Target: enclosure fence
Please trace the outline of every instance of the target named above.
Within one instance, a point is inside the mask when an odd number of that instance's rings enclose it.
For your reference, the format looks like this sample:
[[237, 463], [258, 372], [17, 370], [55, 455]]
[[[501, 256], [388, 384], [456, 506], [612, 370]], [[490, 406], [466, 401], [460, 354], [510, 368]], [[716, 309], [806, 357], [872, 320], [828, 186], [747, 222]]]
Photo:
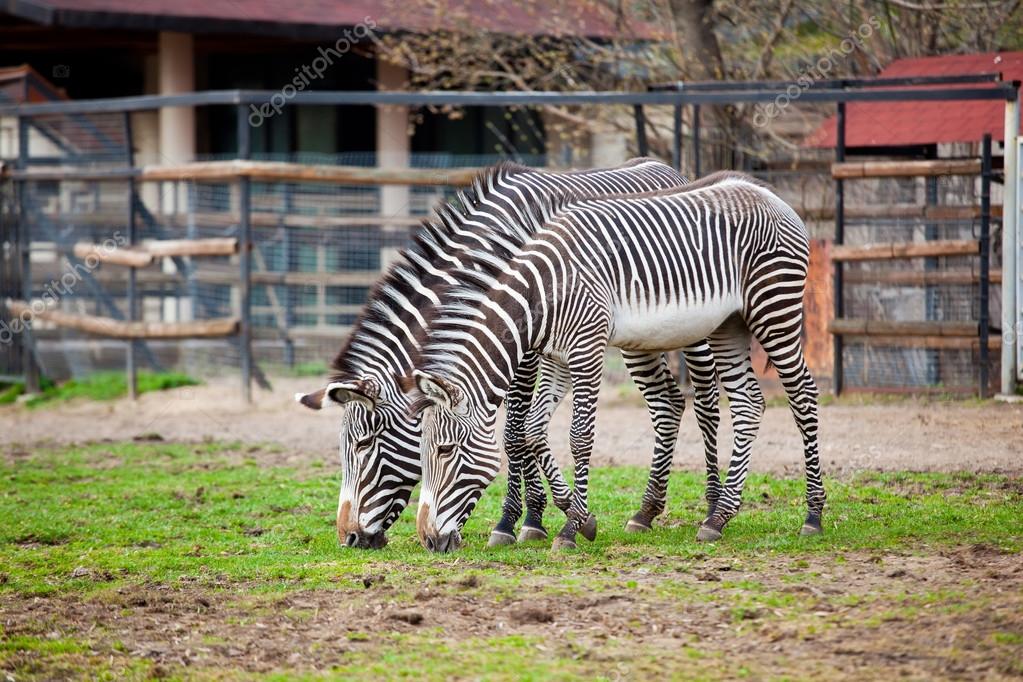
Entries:
[[[85, 374], [94, 366], [124, 363], [133, 385], [138, 366], [181, 368], [207, 376], [228, 370], [239, 371], [247, 400], [252, 380], [267, 386], [269, 373], [332, 357], [345, 337], [380, 274], [408, 242], [409, 234], [436, 203], [470, 181], [479, 168], [388, 168], [253, 160], [248, 108], [272, 93], [232, 91], [0, 107], [0, 116], [17, 116], [18, 159], [4, 174], [0, 199], [4, 328], [18, 328], [0, 351], [3, 378], [23, 377], [31, 390], [42, 367], [50, 375]], [[1000, 310], [990, 295], [1002, 281], [1016, 282], [1017, 213], [1016, 182], [1004, 182], [1005, 215], [990, 206], [990, 185], [1004, 178], [991, 164], [990, 143], [982, 155], [933, 172], [912, 164], [893, 174], [849, 165], [840, 141], [832, 174], [792, 181], [782, 174], [766, 178], [817, 201], [803, 212], [807, 221], [833, 221], [835, 389], [968, 390], [989, 393], [995, 369], [988, 358], [1001, 358], [1003, 391], [1018, 365], [1013, 342], [1001, 343], [997, 322], [1020, 315], [1014, 301]], [[773, 100], [786, 82], [675, 84], [642, 93], [464, 93], [302, 92], [293, 103], [318, 106], [631, 106], [639, 155], [648, 153], [648, 106], [671, 107], [673, 124], [672, 162], [681, 167], [687, 138], [697, 174], [703, 172], [698, 108]], [[176, 165], [144, 166], [135, 161], [131, 113], [172, 106], [229, 107], [236, 112], [237, 158]], [[984, 76], [820, 81], [800, 96], [805, 104], [837, 103], [841, 141], [846, 101], [1000, 100], [1006, 102], [1006, 140], [1015, 140], [1018, 127], [1018, 84]], [[1016, 178], [1016, 144], [1005, 145], [1004, 174]], [[384, 187], [405, 188], [399, 207], [384, 199]], [[682, 110], [694, 108], [688, 139], [682, 132]], [[918, 185], [906, 185], [908, 176], [925, 177], [921, 207]], [[873, 197], [861, 205], [846, 205], [859, 190]], [[1001, 248], [989, 248], [1001, 227]]]

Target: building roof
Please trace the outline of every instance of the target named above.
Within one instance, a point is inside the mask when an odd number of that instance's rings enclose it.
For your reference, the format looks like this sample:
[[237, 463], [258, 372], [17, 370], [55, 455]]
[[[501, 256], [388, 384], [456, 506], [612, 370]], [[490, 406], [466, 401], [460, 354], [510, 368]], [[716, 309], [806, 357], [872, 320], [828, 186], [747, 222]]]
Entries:
[[[1003, 141], [1005, 104], [1001, 101], [957, 101], [935, 102], [915, 101], [911, 102], [849, 103], [846, 109], [846, 146], [854, 147], [908, 146], [958, 142], [978, 142], [988, 132], [994, 140]], [[880, 73], [879, 77], [930, 76], [980, 74], [1000, 72], [1004, 81], [1023, 80], [1023, 51], [899, 59], [891, 63]], [[804, 145], [812, 147], [834, 147], [836, 140], [836, 116], [831, 116], [804, 140]]]
[[29, 65], [10, 67], [0, 67], [0, 103], [6, 104], [13, 103], [34, 103], [68, 99], [63, 89], [54, 86]]
[[71, 28], [84, 28], [177, 31], [189, 33], [240, 33], [276, 35], [309, 40], [341, 37], [341, 29], [358, 25], [370, 18], [380, 31], [480, 30], [513, 35], [578, 35], [599, 38], [618, 37], [623, 33], [612, 12], [596, 0], [561, 0], [554, 4], [540, 0], [320, 0], [232, 0], [228, 2], [200, 0], [7, 0], [0, 7], [7, 13], [38, 24]]

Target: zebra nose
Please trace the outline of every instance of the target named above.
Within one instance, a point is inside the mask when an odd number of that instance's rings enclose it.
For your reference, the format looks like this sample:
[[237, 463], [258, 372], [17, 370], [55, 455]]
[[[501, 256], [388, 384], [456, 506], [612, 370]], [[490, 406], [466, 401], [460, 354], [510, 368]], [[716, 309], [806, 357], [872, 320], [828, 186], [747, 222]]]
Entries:
[[345, 543], [348, 547], [352, 548], [357, 546], [359, 542], [359, 534], [353, 531], [348, 533], [346, 537]]
[[429, 552], [438, 551], [438, 546], [437, 537], [433, 535], [427, 535], [425, 539], [425, 545]]

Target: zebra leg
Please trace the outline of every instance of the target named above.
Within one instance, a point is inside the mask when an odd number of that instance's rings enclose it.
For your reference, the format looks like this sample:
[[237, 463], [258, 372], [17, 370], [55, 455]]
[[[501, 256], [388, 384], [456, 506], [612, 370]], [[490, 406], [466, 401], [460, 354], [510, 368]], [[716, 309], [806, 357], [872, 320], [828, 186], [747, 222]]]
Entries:
[[723, 388], [728, 396], [733, 429], [733, 450], [724, 486], [707, 519], [702, 522], [696, 538], [702, 541], [714, 541], [720, 538], [724, 526], [738, 513], [743, 488], [748, 473], [751, 448], [757, 434], [765, 405], [763, 397], [752, 371], [750, 356], [750, 333], [742, 323], [728, 324], [711, 336], [710, 341]]
[[625, 525], [626, 532], [642, 532], [650, 529], [654, 518], [663, 512], [665, 506], [668, 480], [680, 423], [685, 407], [685, 397], [669, 368], [664, 354], [658, 353], [654, 354], [623, 351], [622, 355], [627, 369], [643, 395], [655, 430], [655, 447], [646, 489], [643, 496], [640, 509]]
[[713, 516], [722, 489], [718, 465], [717, 448], [717, 436], [720, 420], [720, 398], [715, 358], [708, 343], [702, 342], [683, 349], [686, 364], [694, 389], [694, 410], [702, 436], [705, 448], [707, 517]]
[[[571, 377], [565, 365], [552, 360], [542, 359], [537, 389], [526, 422], [526, 440], [529, 453], [526, 460], [527, 465], [532, 462], [540, 467], [548, 481], [555, 505], [567, 514], [570, 506], [572, 493], [549, 447], [549, 424], [553, 414], [571, 386]], [[537, 507], [537, 512], [530, 512], [534, 508], [527, 504], [527, 516], [519, 535], [519, 541], [547, 539], [547, 532], [542, 525], [542, 507]], [[595, 539], [596, 529], [596, 518], [591, 514], [579, 531], [591, 541]]]
[[606, 333], [596, 338], [590, 337], [592, 345], [573, 354], [569, 363], [572, 370], [572, 404], [573, 410], [570, 434], [571, 449], [575, 466], [574, 489], [566, 523], [553, 542], [552, 550], [558, 550], [576, 547], [575, 536], [591, 518], [588, 509], [588, 487], [589, 465], [594, 439], [595, 413], [601, 378], [606, 341]]
[[[531, 400], [540, 356], [530, 355], [521, 364], [506, 396], [507, 414], [504, 433], [506, 455], [508, 459], [508, 486], [500, 520], [493, 530], [487, 544], [491, 547], [515, 543], [515, 526], [522, 513], [521, 491], [522, 487], [523, 461], [529, 456], [525, 435], [525, 423]], [[536, 467], [532, 466], [532, 470], [535, 476]]]
[[822, 532], [822, 516], [826, 498], [819, 457], [818, 432], [818, 409], [819, 391], [806, 364], [798, 331], [794, 336], [777, 333], [766, 333], [762, 336], [757, 332], [757, 337], [777, 371], [788, 398], [790, 408], [803, 440], [808, 513], [800, 531], [800, 535], [813, 535]]

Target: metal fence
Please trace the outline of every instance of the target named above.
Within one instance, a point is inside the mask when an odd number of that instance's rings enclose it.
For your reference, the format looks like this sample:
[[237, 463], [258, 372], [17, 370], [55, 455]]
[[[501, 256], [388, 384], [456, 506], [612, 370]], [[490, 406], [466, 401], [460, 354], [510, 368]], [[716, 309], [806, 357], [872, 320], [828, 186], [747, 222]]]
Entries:
[[[124, 363], [179, 368], [205, 377], [229, 370], [260, 381], [265, 373], [328, 360], [335, 353], [379, 275], [407, 241], [411, 230], [433, 205], [469, 178], [472, 169], [443, 169], [443, 164], [487, 165], [497, 158], [413, 157], [413, 168], [395, 173], [368, 166], [375, 158], [301, 159], [334, 163], [285, 165], [250, 161], [246, 105], [266, 99], [266, 93], [231, 92], [0, 108], [0, 115], [18, 114], [20, 155], [3, 191], [4, 295], [37, 300], [70, 272], [75, 282], [51, 302], [65, 314], [173, 324], [238, 319], [237, 332], [226, 336], [174, 339], [140, 334], [130, 339], [100, 336], [37, 318], [32, 335], [18, 334], [0, 358], [7, 373], [23, 374], [37, 364], [52, 376], [82, 375]], [[680, 108], [772, 99], [779, 84], [761, 83], [757, 89], [735, 84], [644, 93], [301, 93], [302, 104], [353, 104], [543, 106], [549, 104], [634, 106], [638, 153], [646, 153], [646, 105], [671, 105], [675, 113], [674, 162], [683, 163]], [[176, 167], [139, 167], [132, 157], [131, 112], [175, 105], [235, 107], [239, 119], [237, 161], [205, 162]], [[978, 321], [979, 285], [974, 281], [917, 287], [882, 287], [868, 279], [904, 265], [844, 265], [843, 316], [883, 320]], [[839, 366], [849, 387], [965, 385], [965, 376], [976, 371], [975, 359], [962, 349], [893, 349], [847, 343], [840, 351]], [[975, 77], [982, 84], [967, 88], [912, 88], [916, 79], [902, 79], [881, 90], [846, 82], [825, 82], [803, 94], [806, 103], [884, 100], [998, 99], [1016, 102], [1016, 86]], [[760, 172], [805, 214], [814, 237], [831, 237], [836, 202], [856, 203], [854, 189], [832, 181], [828, 173]], [[104, 261], [88, 269], [75, 245], [114, 242], [137, 250], [152, 242], [237, 239], [238, 253], [201, 257], [174, 255], [131, 270]], [[843, 224], [846, 242], [964, 239], [979, 228], [975, 219], [953, 223], [905, 217], [860, 220], [851, 209]], [[908, 190], [902, 180], [863, 189], [863, 204], [886, 202]], [[923, 271], [968, 268], [965, 255], [928, 259]], [[397, 209], [384, 206], [381, 187], [403, 187], [408, 199]], [[941, 178], [936, 192], [961, 196], [963, 187], [943, 189]], [[699, 150], [699, 130], [691, 130], [690, 142]]]

